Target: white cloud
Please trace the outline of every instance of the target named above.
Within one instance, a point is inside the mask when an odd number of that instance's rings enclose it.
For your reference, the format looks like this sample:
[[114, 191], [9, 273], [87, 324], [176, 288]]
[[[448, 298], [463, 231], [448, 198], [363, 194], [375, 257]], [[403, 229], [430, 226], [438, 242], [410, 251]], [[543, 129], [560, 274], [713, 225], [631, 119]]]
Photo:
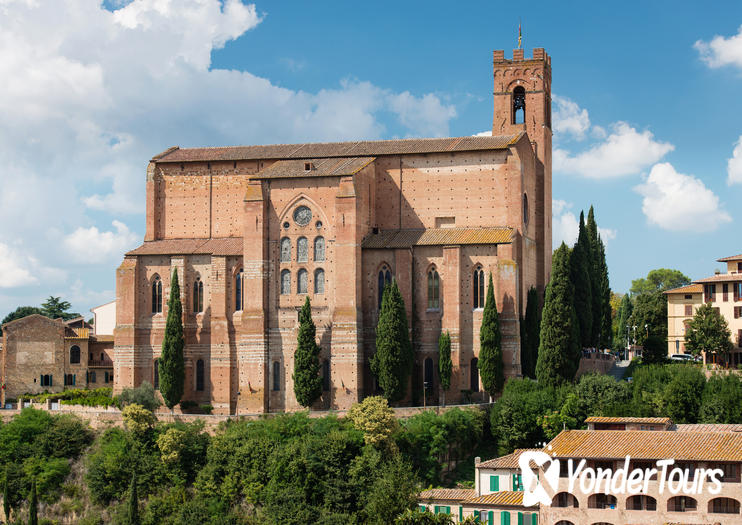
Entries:
[[[138, 233], [144, 209], [145, 170], [148, 158], [172, 145], [191, 146], [384, 138], [393, 135], [449, 135], [449, 121], [457, 114], [453, 106], [435, 94], [401, 93], [360, 80], [336, 80], [316, 93], [284, 88], [249, 72], [211, 68], [211, 53], [259, 26], [264, 16], [244, 0], [109, 0], [107, 9], [102, 1], [86, 0], [9, 2], [0, 0], [0, 166], [0, 239], [24, 238], [24, 253], [48, 266], [50, 261], [62, 261], [67, 270], [77, 262], [68, 258], [69, 245], [86, 236], [103, 240], [102, 246], [87, 246], [88, 261], [105, 261], [100, 274], [114, 276], [113, 259], [106, 250], [115, 250]], [[110, 221], [124, 214], [138, 214], [126, 222], [132, 230], [110, 229]], [[85, 286], [110, 289], [111, 285], [90, 280], [97, 267], [85, 265]], [[47, 282], [38, 276], [40, 286], [53, 286], [57, 295], [65, 293], [71, 283]], [[14, 307], [7, 298], [0, 298], [0, 309]]]
[[579, 107], [577, 103], [568, 98], [559, 96], [554, 94], [552, 98], [554, 105], [553, 117], [554, 131], [558, 134], [564, 134], [569, 135], [579, 140], [583, 139], [590, 126], [590, 121], [587, 109]]
[[29, 269], [32, 262], [29, 257], [24, 255], [13, 249], [5, 243], [0, 243], [0, 288], [8, 288], [37, 284], [38, 280]]
[[553, 152], [554, 171], [575, 174], [590, 178], [601, 179], [636, 174], [659, 160], [675, 148], [672, 144], [656, 141], [652, 133], [647, 130], [640, 132], [625, 122], [617, 122], [612, 126], [612, 130], [605, 140], [594, 145], [586, 151], [574, 155], [565, 150], [557, 148]]
[[727, 170], [728, 176], [727, 181], [729, 185], [734, 184], [742, 184], [742, 137], [741, 135], [735, 145], [732, 156], [728, 161]]
[[554, 199], [552, 202], [552, 243], [554, 248], [560, 246], [562, 242], [566, 243], [570, 247], [574, 245], [577, 240], [579, 229], [579, 222], [578, 218], [571, 210], [572, 204], [562, 200]]
[[706, 232], [716, 230], [720, 225], [731, 221], [730, 215], [723, 209], [718, 197], [698, 178], [688, 175], [678, 173], [670, 163], [660, 163], [653, 166], [646, 180], [634, 189], [643, 197], [642, 210], [650, 223], [671, 231]]
[[[563, 242], [571, 247], [575, 244], [578, 238], [579, 230], [579, 218], [572, 210], [573, 204], [564, 200], [554, 199], [552, 202], [552, 242], [553, 248], [557, 248]], [[604, 244], [608, 245], [608, 241], [615, 239], [617, 235], [616, 229], [606, 228], [598, 226], [598, 232]]]
[[472, 136], [492, 136], [492, 131], [490, 130], [486, 130], [488, 131], [485, 131], [477, 133], [474, 135]]
[[114, 220], [112, 224], [116, 231], [99, 231], [97, 227], [84, 228], [80, 227], [64, 238], [64, 243], [71, 257], [79, 262], [89, 264], [99, 263], [111, 258], [119, 258], [129, 249], [134, 248], [139, 240], [139, 236], [131, 231], [124, 223]]
[[709, 42], [699, 40], [695, 42], [694, 47], [700, 54], [701, 58], [709, 67], [714, 68], [731, 65], [742, 68], [742, 26], [740, 26], [737, 34], [727, 38], [717, 35]]

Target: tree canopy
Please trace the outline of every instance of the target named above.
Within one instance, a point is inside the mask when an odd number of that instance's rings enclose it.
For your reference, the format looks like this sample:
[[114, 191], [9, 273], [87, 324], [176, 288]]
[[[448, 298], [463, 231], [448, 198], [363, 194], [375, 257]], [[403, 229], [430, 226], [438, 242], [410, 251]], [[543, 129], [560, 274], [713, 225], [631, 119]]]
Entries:
[[[581, 211], [580, 218], [578, 239], [570, 255], [570, 277], [574, 292], [573, 301], [578, 324], [579, 344], [583, 347], [591, 347], [593, 340], [593, 296], [591, 272], [592, 268], [592, 252], [584, 221], [584, 215]], [[595, 320], [599, 322], [600, 318]]]
[[168, 313], [166, 322], [165, 333], [162, 344], [161, 356], [158, 362], [159, 370], [159, 389], [167, 406], [171, 409], [180, 402], [184, 392], [185, 371], [184, 354], [184, 340], [182, 314], [182, 308], [177, 270], [173, 269], [172, 280], [168, 305]]
[[492, 396], [501, 390], [504, 383], [504, 367], [501, 338], [502, 338], [491, 272], [490, 272], [485, 304], [482, 316], [482, 323], [480, 329], [480, 350], [477, 365], [479, 369], [482, 383], [486, 391]]
[[734, 346], [731, 340], [731, 333], [727, 321], [716, 308], [712, 307], [709, 302], [699, 307], [686, 328], [685, 337], [685, 346], [693, 355], [700, 355], [703, 351], [719, 355], [726, 359], [728, 354]]
[[316, 341], [316, 328], [311, 315], [311, 304], [308, 296], [299, 314], [299, 329], [297, 337], [297, 348], [294, 355], [294, 367], [293, 376], [295, 397], [301, 406], [309, 407], [322, 395], [322, 378], [319, 374], [320, 368], [319, 356], [320, 348]]
[[631, 296], [637, 296], [643, 294], [649, 294], [655, 292], [660, 292], [691, 284], [691, 279], [679, 271], [672, 269], [661, 268], [652, 270], [648, 273], [647, 277], [633, 280], [630, 290]]
[[414, 357], [409, 335], [409, 329], [404, 301], [395, 279], [391, 284], [385, 286], [382, 298], [382, 303], [376, 330], [376, 352], [370, 359], [370, 367], [385, 397], [391, 402], [398, 401], [403, 398], [406, 394]]

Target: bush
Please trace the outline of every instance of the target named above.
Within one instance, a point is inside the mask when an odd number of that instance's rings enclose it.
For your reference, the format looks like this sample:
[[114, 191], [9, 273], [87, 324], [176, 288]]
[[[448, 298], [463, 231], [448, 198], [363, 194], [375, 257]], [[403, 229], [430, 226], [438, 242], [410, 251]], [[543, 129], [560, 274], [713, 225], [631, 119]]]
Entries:
[[116, 398], [116, 403], [118, 407], [123, 409], [126, 405], [137, 404], [153, 412], [162, 405], [161, 404], [152, 385], [145, 380], [138, 387], [131, 389], [124, 389]]

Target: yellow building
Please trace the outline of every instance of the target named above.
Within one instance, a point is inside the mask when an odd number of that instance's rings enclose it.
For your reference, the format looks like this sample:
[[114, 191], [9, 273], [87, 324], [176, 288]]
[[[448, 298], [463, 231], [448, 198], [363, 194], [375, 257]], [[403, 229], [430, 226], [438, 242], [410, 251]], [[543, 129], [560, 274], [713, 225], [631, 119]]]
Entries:
[[[684, 337], [687, 324], [692, 318], [697, 308], [704, 303], [710, 303], [726, 319], [732, 334], [733, 349], [730, 359], [730, 364], [735, 367], [742, 364], [742, 254], [718, 259], [718, 262], [726, 263], [726, 272], [719, 272], [710, 277], [696, 280], [690, 285], [665, 292], [668, 300], [668, 355], [685, 353]], [[716, 362], [716, 355], [704, 356], [704, 362]]]

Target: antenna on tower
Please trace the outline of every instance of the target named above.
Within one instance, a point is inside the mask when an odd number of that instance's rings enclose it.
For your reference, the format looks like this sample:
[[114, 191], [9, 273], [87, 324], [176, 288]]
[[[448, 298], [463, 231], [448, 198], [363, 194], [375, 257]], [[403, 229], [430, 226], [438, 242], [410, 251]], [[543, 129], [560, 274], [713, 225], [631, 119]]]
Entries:
[[519, 16], [518, 40], [518, 49], [521, 49], [522, 47], [522, 33], [521, 20]]

